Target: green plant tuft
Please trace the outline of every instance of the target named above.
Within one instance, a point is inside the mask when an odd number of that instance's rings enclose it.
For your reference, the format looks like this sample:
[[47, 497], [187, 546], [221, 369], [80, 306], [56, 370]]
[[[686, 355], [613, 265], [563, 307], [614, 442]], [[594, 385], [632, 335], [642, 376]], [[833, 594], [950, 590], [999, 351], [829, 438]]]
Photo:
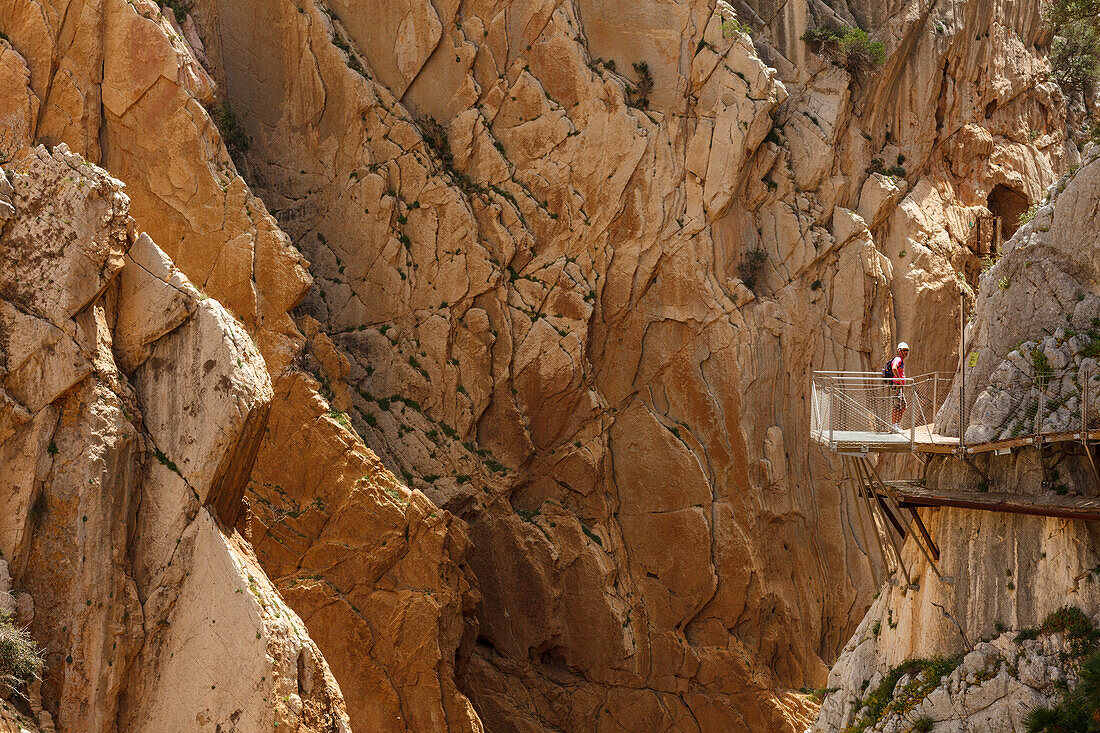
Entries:
[[821, 27], [806, 31], [801, 37], [803, 41], [816, 47], [818, 51], [835, 64], [852, 72], [869, 69], [884, 64], [886, 56], [884, 42], [872, 40], [867, 32], [861, 28], [844, 27], [839, 29]]
[[251, 147], [252, 140], [240, 125], [236, 113], [228, 101], [223, 100], [222, 102], [208, 110], [212, 119], [219, 131], [227, 150], [235, 164], [239, 169], [244, 161], [244, 156]]
[[44, 652], [36, 643], [27, 630], [16, 627], [6, 614], [0, 614], [0, 687], [11, 689], [40, 678], [44, 663]]
[[654, 81], [646, 61], [640, 61], [632, 64], [634, 70], [638, 77], [637, 86], [635, 87], [628, 84], [626, 88], [626, 96], [625, 100], [627, 105], [640, 110], [646, 110], [649, 105], [649, 97], [654, 87]]
[[173, 11], [173, 14], [177, 24], [182, 25], [193, 6], [193, 0], [163, 0], [164, 5]]
[[931, 716], [923, 715], [914, 719], [910, 728], [910, 733], [930, 733], [933, 729], [935, 725], [935, 722]]
[[751, 27], [746, 24], [741, 22], [738, 18], [734, 17], [723, 20], [721, 26], [721, 30], [724, 38], [728, 40], [732, 39], [737, 35], [742, 34], [751, 35], [753, 31]]
[[[951, 673], [962, 662], [962, 655], [948, 657], [940, 656], [907, 660], [889, 670], [876, 687], [862, 701], [863, 713], [844, 733], [862, 733], [871, 728], [889, 713], [907, 713], [937, 687], [943, 677]], [[902, 688], [898, 689], [898, 683], [906, 676], [910, 678]]]
[[739, 277], [748, 289], [755, 293], [760, 276], [767, 259], [767, 254], [765, 250], [759, 247], [746, 253], [738, 268]]

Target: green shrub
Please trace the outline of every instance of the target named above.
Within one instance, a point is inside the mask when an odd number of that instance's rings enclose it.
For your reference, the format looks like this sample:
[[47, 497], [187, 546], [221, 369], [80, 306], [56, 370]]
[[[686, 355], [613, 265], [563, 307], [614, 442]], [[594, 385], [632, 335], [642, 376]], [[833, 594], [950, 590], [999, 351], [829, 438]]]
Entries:
[[439, 159], [442, 167], [448, 171], [453, 171], [454, 160], [445, 128], [432, 115], [418, 118], [417, 122], [422, 134], [423, 139], [428, 148], [434, 152]]
[[929, 715], [923, 715], [913, 720], [910, 730], [911, 733], [929, 733], [934, 729], [935, 722]]
[[738, 266], [739, 277], [748, 289], [755, 293], [759, 277], [767, 260], [767, 255], [766, 251], [758, 247], [757, 249], [749, 251]]
[[1079, 679], [1078, 686], [1071, 692], [1064, 693], [1061, 698], [1053, 707], [1041, 706], [1031, 709], [1025, 716], [1023, 722], [1027, 733], [1070, 733], [1094, 731], [1100, 729], [1097, 723], [1100, 718], [1100, 651], [1090, 655], [1080, 666], [1078, 675]]
[[1017, 632], [1014, 639], [1017, 644], [1021, 643], [1028, 640], [1033, 640], [1038, 638], [1040, 631], [1038, 627], [1027, 627]]
[[219, 131], [226, 148], [234, 162], [239, 168], [242, 164], [244, 155], [250, 148], [252, 141], [240, 125], [236, 114], [228, 101], [223, 101], [214, 107], [208, 110], [212, 119]]
[[638, 76], [637, 86], [626, 85], [626, 104], [640, 110], [646, 110], [649, 105], [649, 96], [654, 87], [654, 81], [646, 61], [639, 61], [632, 64], [635, 72]]
[[1055, 0], [1047, 10], [1047, 19], [1055, 35], [1050, 52], [1050, 60], [1053, 77], [1070, 97], [1090, 97], [1095, 93], [1100, 70], [1100, 0]]
[[28, 682], [40, 678], [44, 662], [43, 652], [37, 645], [26, 629], [17, 628], [6, 615], [0, 613], [0, 687], [6, 686], [11, 689]]
[[347, 414], [332, 407], [329, 411], [328, 416], [337, 423], [346, 428], [351, 429], [351, 425], [349, 420]]
[[808, 695], [816, 704], [821, 705], [830, 693], [837, 692], [839, 688], [834, 687], [816, 688], [803, 687], [799, 691], [800, 693]]
[[752, 28], [735, 17], [722, 21], [721, 28], [723, 37], [728, 40], [732, 39], [737, 35], [742, 34], [751, 35]]
[[1037, 213], [1038, 209], [1038, 204], [1034, 204], [1029, 209], [1022, 213], [1020, 215], [1017, 220], [1017, 225], [1021, 226], [1033, 220]]
[[[872, 727], [890, 712], [906, 710], [917, 704], [939, 685], [942, 678], [952, 672], [962, 662], [962, 655], [949, 657], [937, 656], [927, 658], [909, 659], [890, 669], [875, 688], [862, 702], [861, 707], [867, 708], [863, 715], [846, 730], [850, 733], [860, 733]], [[903, 676], [910, 675], [911, 679], [902, 690], [895, 689]]]
[[1046, 385], [1052, 372], [1052, 367], [1048, 358], [1043, 350], [1038, 346], [1031, 350], [1031, 359], [1038, 385], [1042, 390]]
[[193, 0], [163, 0], [163, 4], [172, 10], [177, 24], [182, 25], [186, 17], [193, 5]]
[[1100, 638], [1100, 633], [1090, 618], [1078, 608], [1068, 605], [1048, 614], [1040, 626], [1040, 631], [1046, 633], [1062, 632], [1070, 646], [1070, 654], [1074, 657], [1081, 657], [1094, 651]]
[[886, 56], [884, 42], [872, 40], [864, 29], [846, 27], [839, 29], [823, 27], [806, 31], [800, 39], [816, 47], [818, 51], [835, 64], [852, 72], [868, 69], [883, 64]]

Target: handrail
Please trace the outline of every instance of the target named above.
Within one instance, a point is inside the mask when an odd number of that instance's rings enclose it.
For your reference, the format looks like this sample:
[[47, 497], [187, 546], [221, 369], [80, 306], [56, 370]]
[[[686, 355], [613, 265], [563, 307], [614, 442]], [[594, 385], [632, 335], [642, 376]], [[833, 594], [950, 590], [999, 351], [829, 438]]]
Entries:
[[[911, 444], [927, 431], [929, 440], [951, 440], [946, 434], [958, 435], [958, 446], [997, 443], [1010, 440], [1015, 444], [1053, 434], [1061, 435], [1060, 440], [1100, 438], [1100, 369], [1078, 355], [1079, 364], [1071, 357], [1068, 367], [1058, 370], [1033, 366], [1036, 359], [1010, 359], [974, 385], [968, 377], [966, 394], [961, 394], [960, 377], [932, 372], [895, 381], [877, 372], [814, 371], [811, 381], [814, 399], [811, 428], [812, 437], [833, 444], [837, 433], [888, 435], [906, 434]], [[899, 445], [896, 439], [886, 441], [891, 445]], [[945, 381], [946, 388], [940, 389], [940, 380]], [[902, 426], [893, 427], [901, 417]]]

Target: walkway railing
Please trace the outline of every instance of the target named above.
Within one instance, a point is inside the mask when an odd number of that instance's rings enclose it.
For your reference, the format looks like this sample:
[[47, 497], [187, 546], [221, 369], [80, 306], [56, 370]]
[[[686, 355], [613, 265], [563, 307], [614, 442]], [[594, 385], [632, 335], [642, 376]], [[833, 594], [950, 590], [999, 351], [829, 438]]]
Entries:
[[[967, 387], [968, 399], [964, 400], [964, 442], [969, 445], [999, 442], [1022, 442], [1043, 437], [1080, 435], [1087, 438], [1089, 433], [1100, 431], [1100, 371], [1092, 359], [1056, 370], [1044, 364], [1010, 357], [1001, 367], [994, 371], [984, 383], [973, 388]], [[955, 399], [956, 410], [943, 412], [936, 421], [957, 431], [960, 423]]]
[[934, 418], [947, 396], [951, 385], [949, 377], [933, 373], [903, 380], [889, 380], [876, 372], [814, 372], [811, 393], [811, 436], [818, 441], [835, 446], [839, 444], [872, 444], [878, 447], [888, 446], [895, 447], [934, 440]]
[[1100, 438], [1100, 365], [1093, 359], [1056, 370], [1040, 362], [1011, 357], [979, 384], [968, 384], [961, 400], [959, 380], [935, 372], [904, 380], [899, 386], [875, 372], [814, 372], [811, 394], [811, 437], [836, 449], [854, 445], [879, 450], [913, 449], [918, 445], [963, 446], [976, 449], [1022, 444], [1037, 440], [1070, 440]]

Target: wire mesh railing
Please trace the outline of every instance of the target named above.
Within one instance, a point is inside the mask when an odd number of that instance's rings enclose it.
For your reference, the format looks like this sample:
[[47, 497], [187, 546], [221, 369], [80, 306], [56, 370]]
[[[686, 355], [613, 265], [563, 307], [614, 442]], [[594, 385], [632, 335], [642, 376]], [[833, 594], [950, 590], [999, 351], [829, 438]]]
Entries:
[[970, 391], [971, 398], [965, 401], [967, 405], [964, 440], [969, 445], [1049, 435], [1088, 433], [1100, 429], [1100, 370], [1093, 363], [1075, 364], [1059, 369], [1026, 361], [1008, 359], [979, 386]]
[[829, 372], [815, 372], [811, 392], [811, 434], [817, 440], [828, 443], [862, 442], [897, 443], [930, 440], [935, 431], [934, 418], [948, 394], [950, 379], [938, 374], [928, 374], [913, 378], [897, 379], [885, 378], [881, 373]]
[[1091, 359], [1055, 370], [1041, 361], [1018, 359], [1007, 359], [977, 385], [966, 384], [966, 393], [961, 395], [960, 380], [935, 373], [895, 381], [873, 372], [814, 372], [811, 393], [811, 437], [834, 446], [847, 443], [879, 444], [883, 447], [920, 443], [960, 444], [971, 446], [1056, 435], [1072, 437], [1100, 431], [1100, 366]]

